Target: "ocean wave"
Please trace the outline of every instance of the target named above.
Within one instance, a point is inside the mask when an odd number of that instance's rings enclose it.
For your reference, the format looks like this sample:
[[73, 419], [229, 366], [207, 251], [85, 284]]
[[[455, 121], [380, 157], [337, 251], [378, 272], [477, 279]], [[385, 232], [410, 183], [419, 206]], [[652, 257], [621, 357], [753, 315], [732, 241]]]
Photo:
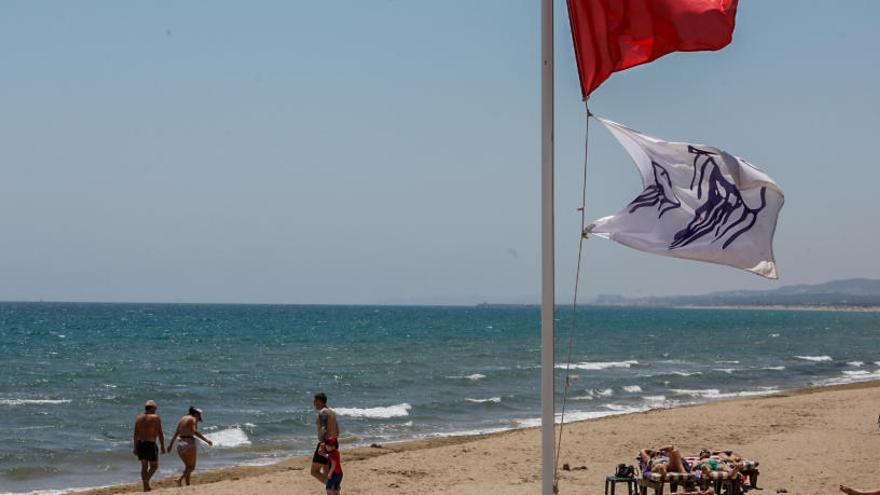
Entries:
[[764, 370], [777, 371], [781, 371], [786, 369], [786, 367], [784, 366], [770, 366], [762, 368]]
[[16, 406], [39, 405], [53, 405], [70, 403], [72, 400], [64, 399], [0, 399], [0, 406]]
[[[646, 411], [650, 408], [644, 407], [621, 406], [610, 404], [607, 411], [580, 411], [566, 412], [564, 420], [566, 424], [605, 417]], [[541, 426], [541, 418], [529, 418], [525, 419], [517, 419], [511, 420], [516, 424], [518, 428], [524, 428]], [[555, 417], [555, 423], [560, 424], [562, 420], [561, 414], [557, 413]], [[614, 410], [610, 410], [613, 406]]]
[[854, 367], [861, 367], [865, 364], [864, 363], [863, 361], [849, 361], [848, 360], [847, 365]]
[[448, 376], [445, 378], [452, 379], [461, 379], [473, 381], [481, 380], [486, 378], [487, 376], [479, 373], [475, 373], [470, 375], [464, 375]]
[[450, 437], [469, 436], [484, 435], [512, 430], [517, 428], [513, 427], [492, 427], [490, 428], [486, 428], [463, 430], [459, 430], [448, 432], [435, 432], [418, 434], [413, 437], [417, 439], [426, 438], [443, 438]]
[[671, 392], [677, 395], [684, 395], [693, 397], [697, 397], [712, 398], [717, 397], [720, 393], [720, 389], [670, 389], [670, 393]]
[[[587, 362], [573, 363], [569, 366], [573, 369], [592, 370], [602, 370], [612, 368], [630, 368], [634, 365], [638, 365], [640, 363], [635, 360], [629, 360], [625, 361], [601, 362]], [[567, 364], [556, 364], [556, 369], [567, 369]]]
[[619, 404], [605, 404], [604, 407], [612, 411], [624, 413], [635, 412], [639, 412], [644, 409], [636, 407], [623, 405]]
[[722, 392], [718, 389], [673, 389], [669, 391], [679, 395], [684, 395], [696, 398], [711, 399], [722, 399], [771, 395], [781, 391], [776, 387], [758, 387], [758, 389], [733, 392]]
[[474, 403], [500, 403], [502, 399], [500, 398], [502, 397], [490, 397], [492, 398], [480, 399], [465, 398], [466, 401]]
[[642, 392], [642, 388], [640, 386], [636, 385], [632, 385], [630, 386], [625, 386], [624, 385], [623, 390], [630, 393], [637, 393]]
[[738, 360], [718, 360], [714, 362], [717, 364], [740, 364], [740, 361]]
[[666, 400], [666, 396], [664, 395], [653, 395], [649, 396], [642, 396], [642, 399], [649, 402], [661, 402]]
[[768, 335], [772, 338], [776, 338], [780, 337], [780, 334], [778, 333], [772, 333]]
[[722, 393], [718, 394], [716, 398], [722, 399], [727, 398], [752, 397], [759, 396], [771, 395], [779, 392], [780, 390], [775, 387], [762, 387], [758, 390], [751, 390], [736, 392], [726, 393]]
[[413, 406], [407, 403], [399, 404], [385, 407], [363, 408], [336, 408], [335, 410], [338, 415], [343, 416], [361, 418], [375, 418], [379, 419], [409, 416], [409, 412]]
[[733, 368], [722, 368], [718, 369], [713, 369], [713, 371], [726, 373], [727, 374], [731, 374], [737, 370]]
[[830, 378], [810, 383], [815, 386], [823, 386], [840, 385], [858, 382], [880, 380], [880, 370], [869, 372], [862, 370], [847, 370], [842, 373], [842, 376], [834, 378]]
[[797, 358], [803, 360], [815, 362], [819, 362], [832, 361], [832, 357], [825, 355], [821, 355], [823, 356], [794, 356]]
[[685, 377], [690, 376], [702, 375], [702, 372], [696, 371], [692, 372], [682, 371], [673, 371], [667, 374], [672, 374]]
[[251, 445], [252, 443], [245, 432], [239, 427], [234, 427], [226, 429], [222, 429], [215, 432], [207, 432], [207, 437], [213, 442], [213, 446], [219, 448], [233, 448], [247, 446]]

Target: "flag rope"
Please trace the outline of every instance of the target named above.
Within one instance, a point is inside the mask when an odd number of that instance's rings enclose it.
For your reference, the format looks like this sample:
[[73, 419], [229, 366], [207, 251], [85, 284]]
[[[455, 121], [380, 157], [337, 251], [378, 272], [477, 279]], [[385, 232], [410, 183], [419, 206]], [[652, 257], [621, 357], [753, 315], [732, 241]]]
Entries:
[[583, 249], [583, 243], [587, 236], [585, 232], [586, 224], [585, 220], [586, 216], [587, 176], [588, 162], [590, 118], [592, 114], [589, 109], [588, 103], [585, 99], [586, 121], [582, 186], [581, 205], [578, 209], [580, 213], [580, 221], [578, 249], [575, 280], [572, 304], [572, 321], [569, 336], [564, 385], [562, 397], [559, 434], [554, 462], [554, 491], [558, 493], [559, 465], [563, 434], [567, 395], [571, 384], [571, 368], [573, 349], [573, 340], [576, 329], [577, 317], [577, 305]]

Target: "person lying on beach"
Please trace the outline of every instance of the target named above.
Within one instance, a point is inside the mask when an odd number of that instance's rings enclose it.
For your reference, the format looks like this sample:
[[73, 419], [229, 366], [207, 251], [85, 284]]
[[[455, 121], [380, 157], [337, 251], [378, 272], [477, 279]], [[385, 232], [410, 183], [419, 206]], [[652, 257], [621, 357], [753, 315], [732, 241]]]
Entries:
[[145, 404], [145, 412], [137, 416], [134, 428], [133, 439], [133, 453], [141, 463], [141, 475], [143, 486], [143, 491], [151, 491], [150, 480], [157, 470], [159, 465], [159, 445], [155, 442], [158, 438], [162, 453], [166, 453], [164, 436], [162, 428], [161, 419], [157, 414], [158, 405], [152, 400], [148, 400]]
[[330, 475], [329, 462], [323, 452], [323, 446], [329, 437], [339, 438], [339, 427], [336, 418], [335, 412], [327, 406], [327, 396], [322, 392], [315, 394], [313, 402], [314, 407], [318, 411], [316, 420], [318, 443], [312, 461], [310, 474], [323, 484], [326, 484]]
[[742, 461], [742, 457], [730, 450], [724, 451], [710, 451], [711, 455], [723, 461], [734, 463], [738, 463]]
[[645, 449], [641, 450], [639, 456], [642, 472], [646, 475], [650, 473], [657, 473], [664, 477], [669, 472], [688, 473], [690, 470], [680, 453], [673, 445], [669, 445], [655, 449]]
[[180, 439], [177, 448], [178, 455], [184, 464], [184, 470], [181, 476], [177, 481], [177, 486], [181, 486], [184, 480], [186, 485], [190, 485], [190, 476], [196, 467], [197, 457], [197, 443], [195, 439], [198, 438], [210, 445], [214, 444], [197, 430], [198, 423], [202, 421], [203, 411], [194, 407], [190, 407], [187, 415], [183, 416], [179, 422], [167, 450], [169, 454], [176, 439]]
[[325, 486], [327, 495], [340, 495], [341, 483], [343, 476], [343, 472], [341, 466], [341, 457], [338, 448], [338, 442], [336, 438], [331, 436], [323, 444], [326, 457], [329, 463], [328, 478]]
[[863, 491], [854, 489], [849, 487], [845, 485], [840, 485], [839, 487], [840, 491], [849, 495], [880, 495], [880, 489], [871, 491]]
[[[742, 463], [725, 460], [717, 456], [713, 456], [711, 451], [704, 449], [699, 453], [699, 460], [692, 469], [695, 471], [700, 471], [704, 477], [704, 479], [709, 477], [710, 473], [714, 471], [723, 472], [727, 473], [731, 479], [736, 477], [743, 467]], [[727, 456], [728, 460], [731, 457]]]

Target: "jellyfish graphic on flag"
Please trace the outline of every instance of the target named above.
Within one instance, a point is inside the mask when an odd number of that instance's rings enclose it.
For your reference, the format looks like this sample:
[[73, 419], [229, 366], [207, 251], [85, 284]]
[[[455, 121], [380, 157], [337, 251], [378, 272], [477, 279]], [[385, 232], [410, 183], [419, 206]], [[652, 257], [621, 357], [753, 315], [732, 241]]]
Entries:
[[714, 147], [689, 143], [669, 142], [645, 135], [617, 123], [593, 116], [610, 131], [632, 158], [641, 176], [643, 191], [620, 212], [597, 220], [586, 228], [587, 232], [650, 253], [722, 264], [740, 268], [771, 279], [778, 278], [772, 243], [778, 216], [784, 202], [784, 192], [771, 177], [747, 161]]

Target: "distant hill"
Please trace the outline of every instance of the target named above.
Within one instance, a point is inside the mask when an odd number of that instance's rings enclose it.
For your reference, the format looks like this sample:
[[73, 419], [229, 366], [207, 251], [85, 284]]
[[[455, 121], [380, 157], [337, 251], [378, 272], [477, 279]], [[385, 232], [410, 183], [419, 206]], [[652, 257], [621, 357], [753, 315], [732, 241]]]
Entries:
[[787, 305], [801, 306], [805, 305], [834, 306], [880, 306], [880, 280], [860, 278], [837, 280], [815, 285], [792, 285], [770, 290], [747, 290], [716, 292], [703, 295], [690, 295], [630, 298], [618, 295], [601, 295], [592, 303], [600, 305], [657, 306], [692, 306]]

